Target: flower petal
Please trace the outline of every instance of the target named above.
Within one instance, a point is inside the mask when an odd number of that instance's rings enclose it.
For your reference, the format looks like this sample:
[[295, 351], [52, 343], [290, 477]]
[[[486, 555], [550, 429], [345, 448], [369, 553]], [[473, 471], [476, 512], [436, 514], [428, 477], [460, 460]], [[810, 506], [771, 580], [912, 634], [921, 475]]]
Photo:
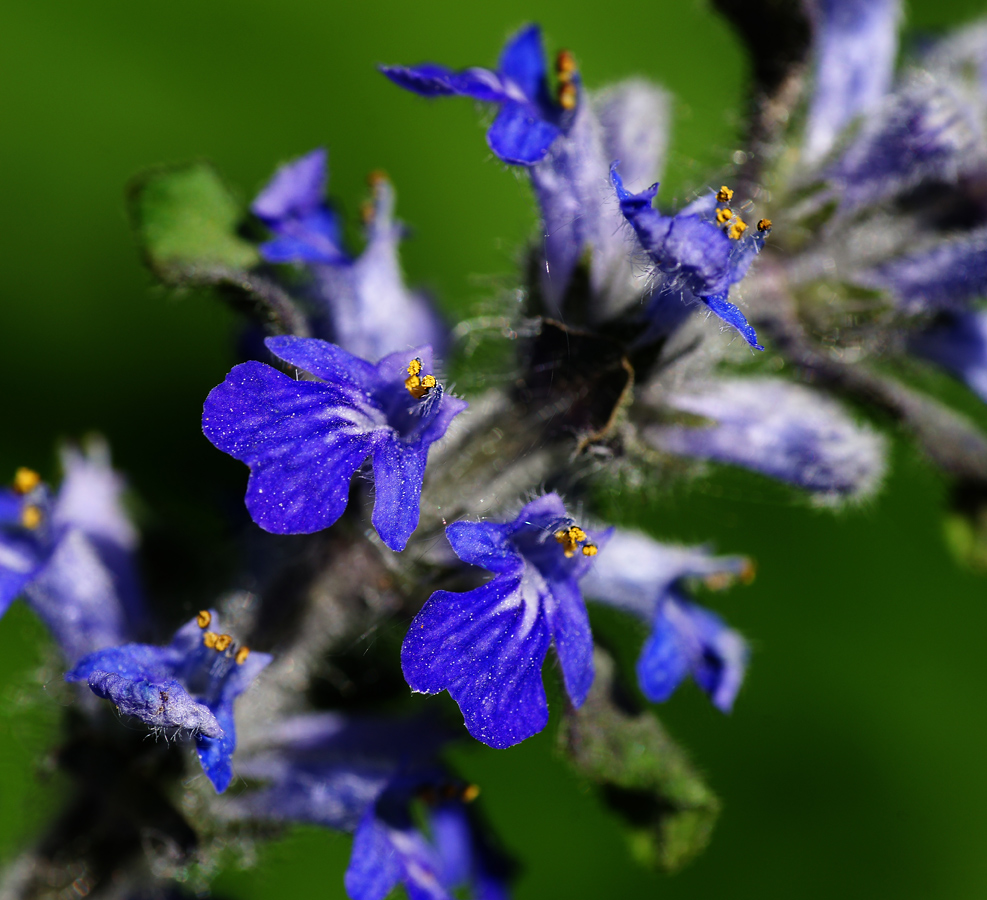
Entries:
[[375, 500], [372, 518], [373, 525], [386, 545], [394, 551], [402, 551], [418, 524], [420, 516], [420, 500], [429, 447], [420, 443], [407, 443], [395, 437], [389, 437], [377, 444], [373, 452], [373, 465], [375, 489]]
[[267, 223], [275, 223], [284, 218], [311, 213], [324, 203], [327, 180], [327, 154], [325, 148], [317, 148], [309, 153], [279, 168], [269, 183], [254, 200], [251, 209], [254, 214]]
[[651, 633], [644, 645], [636, 667], [639, 683], [643, 693], [651, 702], [663, 702], [669, 699], [689, 672], [688, 646], [676, 625], [666, 614], [666, 604], [661, 604], [657, 610]]
[[313, 338], [305, 338], [287, 335], [266, 338], [265, 346], [279, 358], [301, 370], [330, 383], [342, 383], [367, 391], [380, 387], [376, 366], [334, 344]]
[[901, 13], [900, 0], [816, 0], [808, 4], [814, 27], [815, 85], [810, 105], [804, 153], [809, 164], [819, 160], [830, 150], [841, 131], [857, 116], [873, 111], [881, 102], [891, 86], [897, 47], [897, 28]]
[[417, 94], [430, 97], [437, 96], [464, 95], [484, 102], [503, 102], [508, 97], [499, 75], [484, 68], [471, 68], [457, 72], [439, 64], [427, 63], [412, 67], [390, 66], [380, 66], [379, 70], [394, 83], [403, 88]]
[[961, 379], [983, 400], [987, 403], [987, 311], [956, 314], [916, 336], [910, 344], [910, 349], [938, 364]]
[[531, 577], [531, 567], [527, 567], [524, 576], [500, 576], [478, 588], [462, 594], [438, 591], [433, 594], [415, 619], [402, 646], [402, 669], [412, 690], [432, 694], [447, 689], [459, 705], [470, 733], [477, 739], [496, 748], [511, 746], [542, 730], [548, 719], [547, 703], [540, 673], [551, 640], [540, 608], [545, 589], [543, 580]]
[[741, 310], [726, 299], [727, 293], [700, 298], [710, 310], [720, 319], [735, 328], [752, 348], [759, 350], [765, 349], [758, 342], [755, 330], [748, 322]]
[[551, 629], [556, 651], [561, 667], [566, 691], [574, 707], [579, 708], [585, 700], [594, 679], [593, 650], [593, 640], [587, 610], [575, 578], [552, 582], [551, 589], [553, 602], [547, 605], [546, 616]]
[[554, 141], [562, 133], [557, 126], [545, 120], [535, 108], [529, 105], [509, 101], [504, 103], [487, 134], [487, 140], [491, 149], [499, 158], [508, 163], [528, 166], [533, 165], [543, 159]]
[[533, 103], [544, 103], [548, 102], [546, 60], [540, 28], [536, 23], [522, 29], [510, 39], [501, 52], [498, 68], [501, 78], [517, 87], [520, 91], [522, 97]]

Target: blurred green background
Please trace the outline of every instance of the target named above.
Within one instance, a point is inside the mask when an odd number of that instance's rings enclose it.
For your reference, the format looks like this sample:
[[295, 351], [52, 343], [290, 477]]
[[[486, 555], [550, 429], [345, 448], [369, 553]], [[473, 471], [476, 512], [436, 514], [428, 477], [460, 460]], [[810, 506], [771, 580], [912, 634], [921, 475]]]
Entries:
[[[551, 47], [574, 49], [589, 87], [641, 73], [665, 85], [677, 96], [666, 198], [718, 177], [738, 140], [746, 63], [731, 33], [701, 0], [539, 0], [478, 4], [321, 3], [312, 1], [8, 2], [0, 12], [0, 197], [6, 210], [2, 254], [4, 440], [0, 444], [0, 474], [25, 463], [53, 476], [55, 441], [97, 429], [108, 436], [141, 501], [150, 564], [174, 579], [158, 589], [189, 608], [223, 582], [227, 525], [214, 500], [243, 481], [242, 469], [207, 445], [199, 429], [200, 402], [233, 363], [234, 317], [196, 293], [177, 297], [154, 287], [139, 261], [125, 217], [123, 193], [128, 177], [153, 164], [207, 157], [249, 198], [279, 163], [321, 144], [330, 148], [331, 192], [354, 218], [369, 170], [385, 169], [398, 187], [400, 215], [415, 231], [403, 254], [410, 281], [431, 287], [449, 312], [487, 306], [509, 277], [535, 222], [526, 179], [492, 158], [470, 101], [426, 102], [395, 89], [373, 69], [377, 62], [492, 64], [505, 37], [525, 21], [541, 21]], [[790, 493], [753, 477], [728, 473], [645, 505], [610, 501], [613, 514], [665, 538], [713, 543], [723, 551], [749, 553], [760, 563], [758, 581], [712, 601], [754, 644], [753, 666], [733, 716], [722, 717], [691, 687], [659, 711], [725, 801], [711, 849], [686, 871], [671, 877], [650, 874], [633, 863], [615, 818], [554, 757], [549, 733], [506, 752], [465, 745], [455, 756], [464, 774], [482, 786], [484, 811], [524, 864], [518, 898], [630, 896], [769, 898], [987, 897], [987, 787], [984, 697], [987, 678], [985, 581], [954, 566], [941, 539], [942, 483], [912, 452], [899, 446], [887, 488], [869, 505], [835, 516], [792, 503]], [[40, 625], [17, 603], [0, 625], [0, 858], [7, 859], [32, 837], [58, 800], [59, 781], [47, 779], [46, 754], [57, 733], [58, 705], [36, 678], [47, 640]], [[246, 900], [308, 895], [340, 897], [349, 838], [301, 828], [262, 850], [258, 870], [223, 873], [216, 890]], [[934, 31], [974, 17], [985, 7], [970, 0], [913, 0], [909, 24]]]

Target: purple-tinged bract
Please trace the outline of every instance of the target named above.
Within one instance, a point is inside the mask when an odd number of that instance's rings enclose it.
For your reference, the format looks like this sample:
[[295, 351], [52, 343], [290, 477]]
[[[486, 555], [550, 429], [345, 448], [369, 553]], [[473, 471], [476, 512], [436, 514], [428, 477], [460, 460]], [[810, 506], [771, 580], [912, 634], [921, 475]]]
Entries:
[[540, 671], [550, 645], [554, 643], [569, 698], [576, 707], [582, 705], [593, 679], [592, 642], [588, 618], [578, 582], [591, 566], [598, 547], [607, 540], [610, 532], [588, 533], [577, 527], [554, 492], [527, 504], [512, 523], [458, 522], [447, 527], [446, 534], [459, 559], [495, 573], [493, 580], [467, 593], [435, 592], [411, 624], [400, 654], [405, 677], [414, 692], [435, 693], [448, 690], [462, 710], [467, 728], [474, 737], [493, 747], [509, 747], [540, 731], [547, 722], [548, 708]]
[[[178, 737], [194, 739], [202, 767], [218, 792], [224, 792], [232, 779], [232, 757], [236, 744], [233, 708], [235, 700], [271, 660], [271, 655], [236, 647], [229, 636], [205, 631], [197, 619], [193, 619], [177, 631], [171, 643], [163, 647], [143, 644], [127, 644], [97, 651], [84, 657], [65, 677], [70, 682], [86, 681], [94, 693], [113, 702], [123, 714], [135, 716], [152, 728], [164, 730]], [[216, 614], [210, 614], [210, 625], [217, 627]]]
[[467, 406], [466, 402], [446, 394], [432, 374], [432, 352], [429, 346], [390, 355], [374, 364], [353, 356], [337, 346], [315, 339], [284, 336], [267, 339], [266, 345], [274, 354], [315, 379], [297, 380], [265, 364], [251, 361], [237, 366], [207, 398], [203, 413], [203, 432], [215, 446], [247, 464], [251, 470], [246, 496], [246, 506], [256, 524], [273, 533], [311, 533], [331, 526], [347, 506], [351, 477], [371, 457], [376, 494], [372, 521], [383, 542], [393, 550], [402, 550], [418, 524], [424, 472], [431, 444], [443, 436], [452, 419]]
[[652, 626], [637, 665], [638, 681], [645, 696], [654, 702], [665, 702], [689, 673], [719, 709], [729, 713], [742, 681], [748, 656], [746, 641], [711, 612], [684, 599], [683, 579], [704, 578], [714, 585], [737, 577], [747, 579], [753, 571], [750, 562], [742, 557], [715, 557], [702, 547], [688, 548], [663, 545], [640, 533], [617, 531], [601, 552], [596, 564], [583, 583], [583, 591], [590, 598], [627, 610]]

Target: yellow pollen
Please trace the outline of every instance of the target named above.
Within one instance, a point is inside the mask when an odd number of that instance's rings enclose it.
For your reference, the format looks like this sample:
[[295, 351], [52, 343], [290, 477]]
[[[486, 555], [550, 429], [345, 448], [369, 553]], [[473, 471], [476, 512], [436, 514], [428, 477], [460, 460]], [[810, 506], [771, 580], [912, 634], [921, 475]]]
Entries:
[[41, 510], [37, 505], [28, 505], [22, 510], [20, 520], [23, 527], [30, 530], [38, 528], [43, 518]]
[[416, 358], [410, 362], [407, 369], [409, 377], [405, 380], [405, 386], [408, 391], [414, 398], [419, 400], [423, 399], [432, 388], [436, 387], [437, 383], [434, 375], [421, 375], [422, 368], [422, 364], [421, 360]]
[[203, 644], [210, 649], [215, 649], [220, 636], [214, 632], [206, 631], [203, 636]]
[[705, 586], [711, 590], [718, 591], [723, 590], [729, 587], [733, 581], [733, 577], [731, 573], [721, 572], [707, 575], [704, 579]]
[[557, 98], [559, 105], [565, 110], [572, 110], [576, 108], [578, 99], [578, 94], [576, 85], [571, 82], [561, 82], [558, 87]]
[[367, 182], [370, 187], [376, 187], [380, 184], [389, 181], [389, 178], [386, 172], [378, 169], [379, 170], [372, 170], [367, 177]]
[[748, 227], [742, 220], [738, 219], [727, 229], [727, 236], [733, 240], [739, 240]]
[[[560, 530], [554, 533], [554, 537], [558, 543], [562, 545], [565, 558], [572, 558], [575, 554], [576, 550], [580, 545], [588, 540], [588, 536], [585, 531], [575, 524], [566, 529]], [[586, 546], [594, 546], [591, 543]]]
[[559, 81], [566, 82], [571, 81], [576, 72], [577, 67], [574, 56], [570, 51], [563, 49], [558, 52], [556, 59], [556, 73]]
[[733, 217], [733, 213], [731, 209], [725, 207], [717, 210], [716, 215], [716, 220], [719, 225], [723, 225]]
[[240, 647], [235, 656], [235, 661], [237, 665], [243, 665], [250, 653], [250, 649], [246, 646]]
[[756, 563], [751, 558], [745, 558], [743, 567], [740, 574], [740, 578], [743, 584], [747, 585], [753, 582], [756, 576]]
[[217, 652], [224, 652], [233, 644], [233, 639], [231, 635], [223, 633], [218, 636], [215, 643], [215, 648]]
[[474, 784], [468, 784], [463, 790], [461, 796], [462, 802], [467, 803], [471, 803], [476, 800], [480, 793], [480, 787]]
[[763, 218], [758, 221], [757, 226], [758, 231], [763, 232], [770, 231], [772, 227], [772, 221], [767, 218]]
[[212, 620], [212, 614], [207, 610], [203, 610], [198, 613], [196, 620], [198, 627], [205, 630], [209, 626]]
[[591, 557], [597, 555], [598, 551], [598, 547], [594, 544], [590, 543], [586, 543], [582, 548], [582, 552], [584, 556]]
[[35, 488], [42, 482], [40, 476], [37, 472], [25, 467], [21, 467], [16, 470], [13, 483], [13, 487], [16, 492], [20, 494], [27, 494]]
[[716, 195], [717, 202], [726, 203], [730, 201], [734, 195], [734, 191], [728, 187], [724, 185], [719, 190]]

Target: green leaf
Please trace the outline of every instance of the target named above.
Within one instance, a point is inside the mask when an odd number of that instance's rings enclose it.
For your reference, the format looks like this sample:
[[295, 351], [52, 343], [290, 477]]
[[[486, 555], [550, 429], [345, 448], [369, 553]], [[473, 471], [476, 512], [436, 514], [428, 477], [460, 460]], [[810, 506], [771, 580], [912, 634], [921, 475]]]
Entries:
[[163, 280], [178, 283], [198, 280], [197, 273], [221, 267], [237, 270], [247, 269], [259, 263], [259, 254], [252, 244], [237, 235], [236, 230], [243, 216], [242, 208], [210, 165], [200, 162], [148, 172], [134, 181], [130, 189], [130, 208], [134, 224], [150, 265]]
[[687, 757], [650, 712], [632, 713], [622, 709], [615, 699], [614, 663], [608, 655], [598, 649], [594, 657], [597, 675], [589, 696], [581, 709], [569, 711], [559, 735], [563, 748], [576, 770], [598, 786], [606, 803], [626, 820], [631, 851], [642, 864], [674, 872], [698, 855], [708, 844], [720, 807], [719, 800], [704, 782]]

